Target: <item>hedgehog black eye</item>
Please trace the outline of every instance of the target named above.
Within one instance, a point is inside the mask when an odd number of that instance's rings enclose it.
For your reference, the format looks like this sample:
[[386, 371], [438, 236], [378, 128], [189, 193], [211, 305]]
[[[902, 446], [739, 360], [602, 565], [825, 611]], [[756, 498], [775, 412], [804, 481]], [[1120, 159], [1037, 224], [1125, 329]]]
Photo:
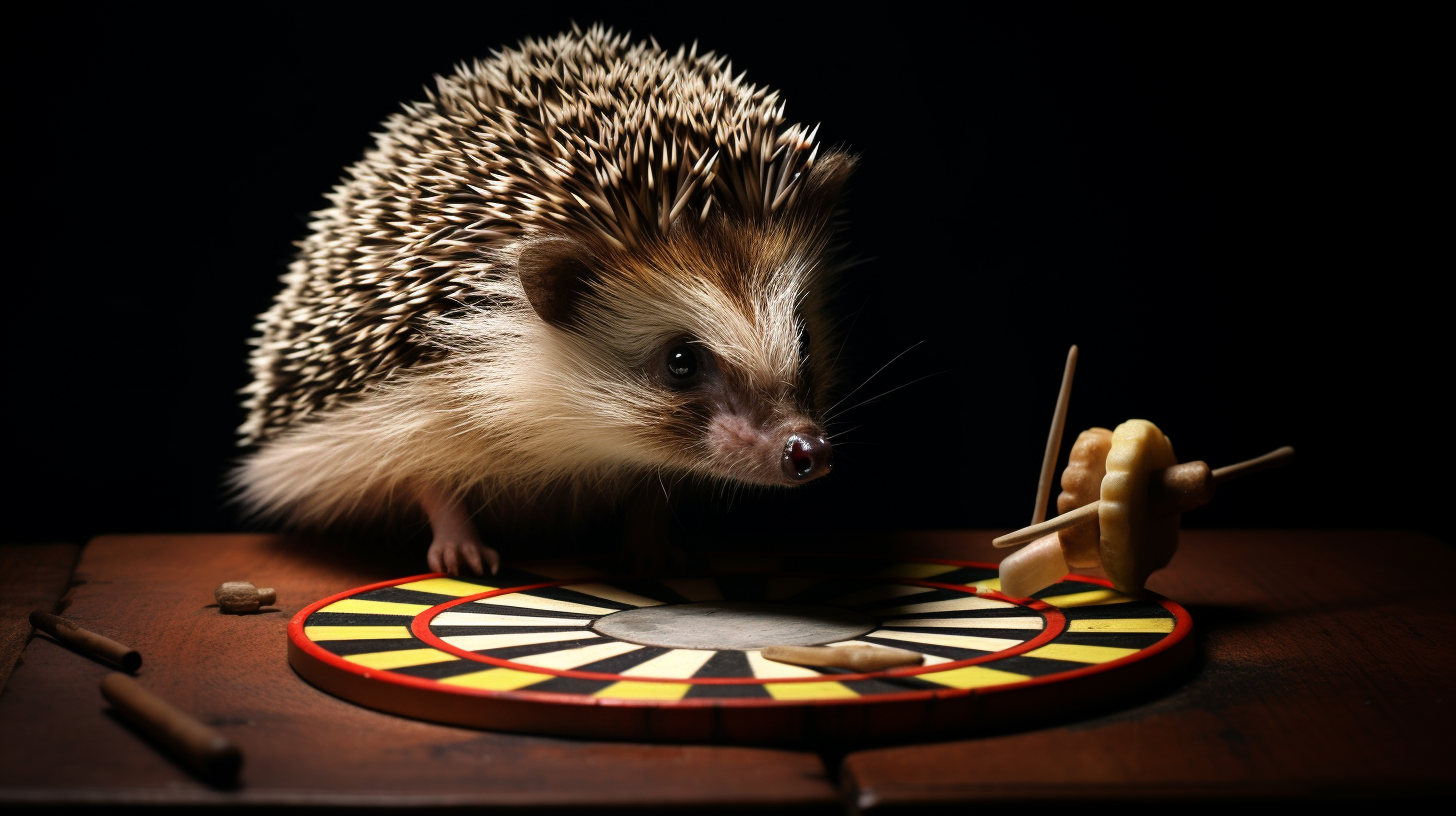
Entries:
[[674, 378], [680, 380], [686, 380], [694, 376], [698, 370], [698, 362], [697, 353], [689, 344], [678, 344], [668, 350], [666, 360], [666, 367], [669, 374]]

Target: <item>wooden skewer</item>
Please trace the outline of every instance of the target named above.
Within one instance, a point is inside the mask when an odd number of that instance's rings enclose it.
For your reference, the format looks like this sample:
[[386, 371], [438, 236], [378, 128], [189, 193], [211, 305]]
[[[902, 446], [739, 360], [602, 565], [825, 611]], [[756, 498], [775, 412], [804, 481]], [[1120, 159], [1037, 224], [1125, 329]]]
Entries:
[[119, 715], [164, 747], [168, 752], [210, 781], [221, 784], [231, 783], [238, 773], [243, 757], [238, 747], [223, 735], [145, 688], [128, 675], [110, 674], [103, 678], [100, 685], [101, 693]]
[[1077, 360], [1078, 350], [1076, 345], [1072, 345], [1068, 353], [1061, 385], [1048, 438], [1038, 485], [1037, 497], [1031, 524], [1035, 525], [1045, 521], [1049, 497], [1064, 429], [1072, 382]]
[[142, 657], [135, 649], [88, 630], [67, 619], [38, 610], [30, 612], [29, 619], [34, 627], [61, 642], [87, 654], [104, 659], [133, 673], [141, 667]]
[[[1060, 516], [997, 538], [992, 541], [993, 547], [1004, 548], [1027, 543], [1041, 537], [1076, 525], [1096, 517], [1101, 501], [1095, 501]], [[1270, 468], [1287, 465], [1292, 461], [1294, 453], [1293, 447], [1285, 446], [1262, 456], [1214, 470], [1210, 473], [1211, 483], [1207, 491], [1207, 497], [1211, 498], [1212, 487], [1234, 478]], [[1165, 473], [1171, 474], [1175, 469], [1196, 463], [1186, 463], [1166, 469]], [[1179, 512], [1192, 508], [1185, 506], [1175, 509]]]

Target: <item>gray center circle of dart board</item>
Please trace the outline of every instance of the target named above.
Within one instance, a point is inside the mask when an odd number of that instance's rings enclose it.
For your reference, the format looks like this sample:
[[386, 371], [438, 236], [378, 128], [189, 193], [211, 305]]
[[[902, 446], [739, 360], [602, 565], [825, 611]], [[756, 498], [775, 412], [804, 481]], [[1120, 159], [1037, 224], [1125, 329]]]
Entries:
[[766, 603], [742, 601], [712, 601], [706, 602], [646, 607], [619, 612], [599, 618], [592, 628], [601, 634], [637, 644], [681, 649], [756, 650], [775, 645], [818, 645], [854, 639], [875, 629], [879, 623], [868, 615], [841, 608], [816, 605]]

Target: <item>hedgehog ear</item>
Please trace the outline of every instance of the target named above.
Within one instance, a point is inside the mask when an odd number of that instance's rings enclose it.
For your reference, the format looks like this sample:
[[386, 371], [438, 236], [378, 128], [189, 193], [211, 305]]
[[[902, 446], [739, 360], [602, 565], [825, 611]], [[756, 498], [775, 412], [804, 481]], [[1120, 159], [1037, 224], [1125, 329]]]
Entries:
[[828, 219], [837, 207], [838, 200], [856, 163], [855, 158], [846, 153], [836, 151], [819, 158], [804, 180], [804, 185], [794, 205], [795, 209], [816, 219]]
[[594, 259], [590, 250], [576, 241], [561, 236], [526, 241], [519, 250], [516, 268], [527, 298], [535, 312], [547, 323], [560, 327], [566, 327], [574, 321], [581, 300], [595, 275], [592, 269]]

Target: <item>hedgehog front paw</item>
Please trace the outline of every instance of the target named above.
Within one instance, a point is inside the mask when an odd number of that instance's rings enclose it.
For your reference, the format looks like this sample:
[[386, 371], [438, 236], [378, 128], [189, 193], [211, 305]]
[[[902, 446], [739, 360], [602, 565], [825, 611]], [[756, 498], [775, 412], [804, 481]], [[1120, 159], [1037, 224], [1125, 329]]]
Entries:
[[434, 537], [427, 553], [427, 562], [431, 571], [447, 573], [452, 576], [459, 576], [463, 570], [475, 575], [484, 575], [486, 565], [492, 575], [497, 574], [500, 563], [500, 557], [497, 551], [473, 538], [447, 537]]

